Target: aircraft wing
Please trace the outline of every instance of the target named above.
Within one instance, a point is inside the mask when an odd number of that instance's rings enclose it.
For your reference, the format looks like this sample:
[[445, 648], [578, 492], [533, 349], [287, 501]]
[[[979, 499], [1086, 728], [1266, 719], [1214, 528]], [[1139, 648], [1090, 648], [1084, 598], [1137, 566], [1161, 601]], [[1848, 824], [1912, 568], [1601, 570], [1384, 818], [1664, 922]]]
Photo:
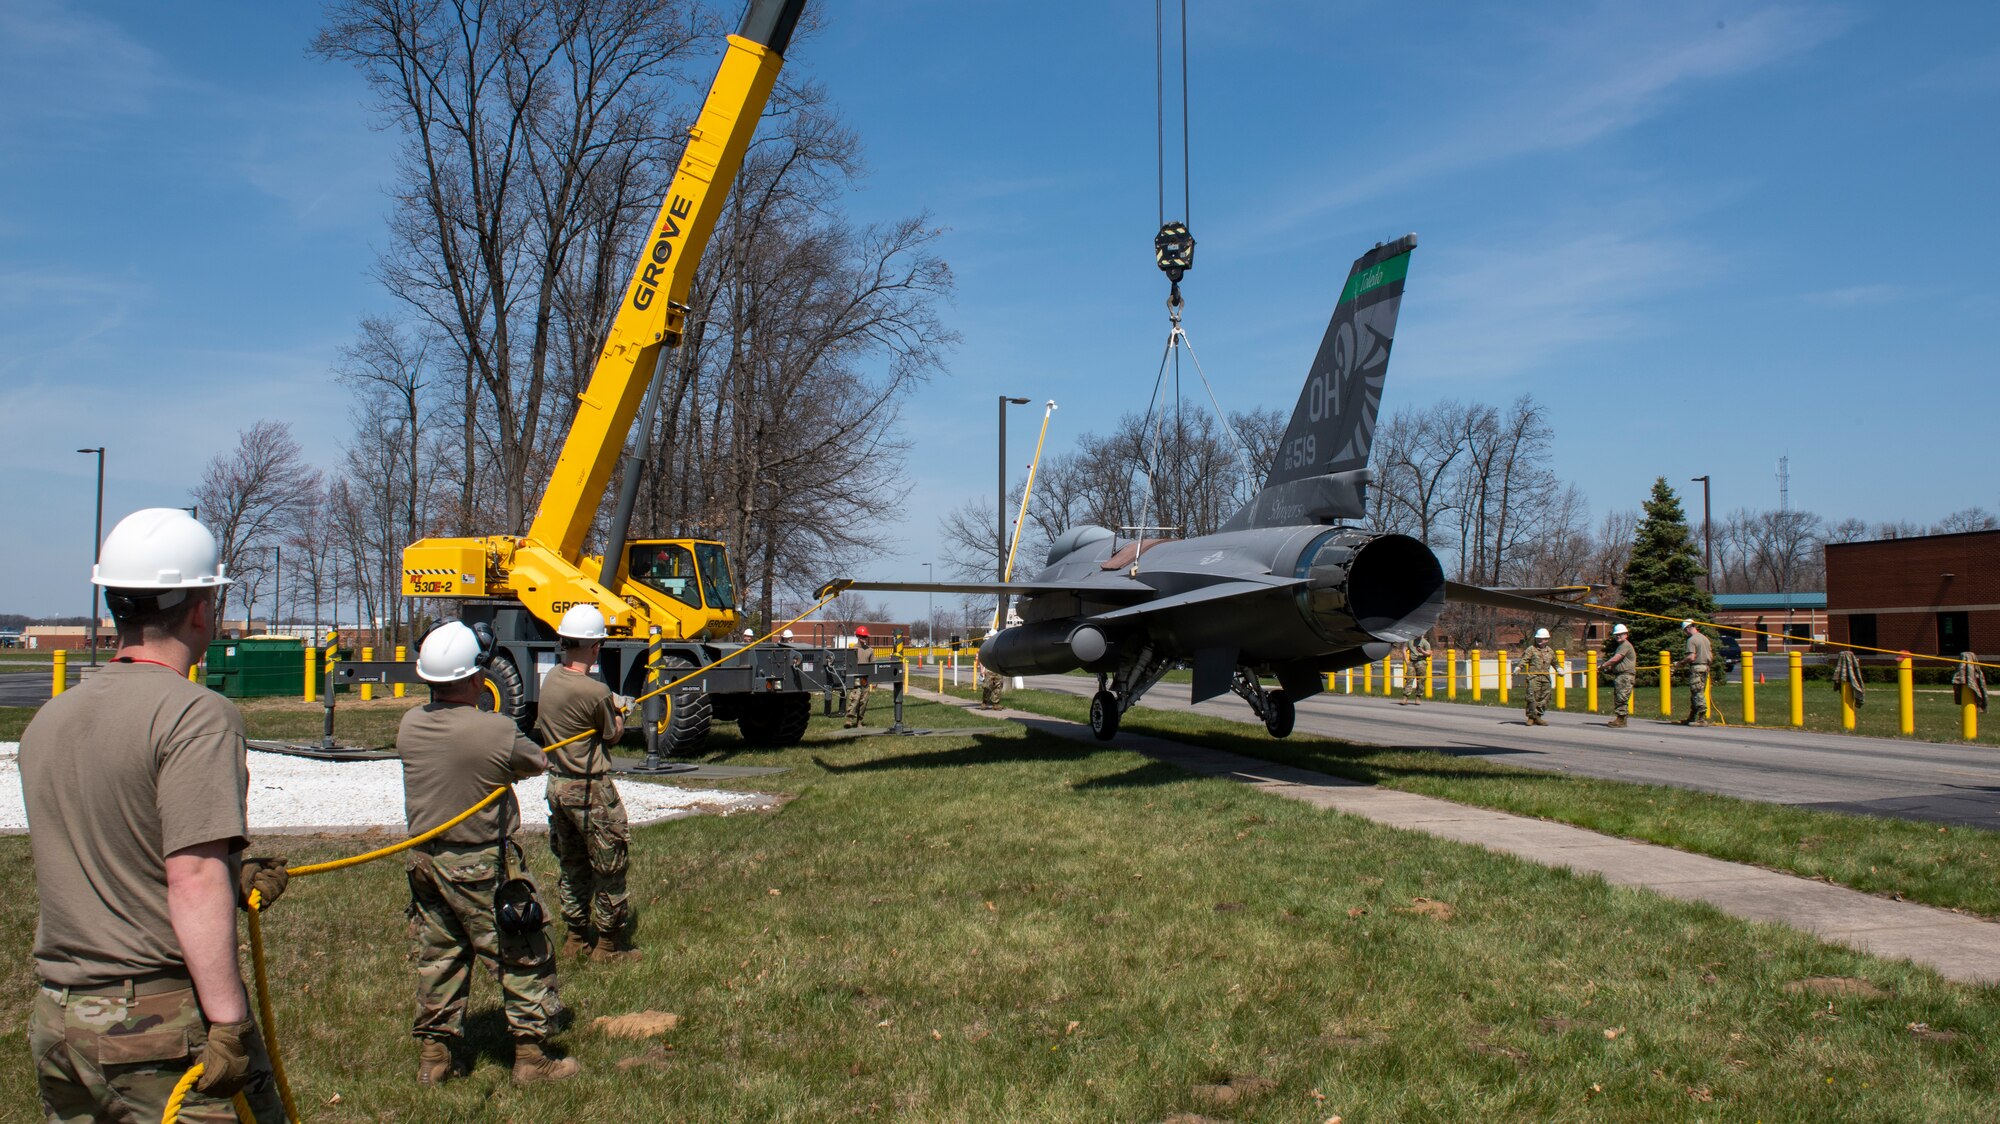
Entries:
[[1272, 580], [1229, 581], [1203, 587], [1187, 592], [1092, 616], [1086, 619], [1089, 623], [1098, 624], [1132, 619], [1153, 613], [1197, 605], [1211, 605], [1234, 598], [1286, 589], [1307, 584], [1307, 579]]
[[1158, 596], [1158, 589], [1130, 578], [1107, 576], [1101, 579], [1084, 582], [895, 582], [836, 579], [815, 590], [815, 597], [824, 597], [837, 591], [868, 591], [930, 593], [955, 595], [1028, 597], [1049, 593], [1075, 593], [1101, 600], [1147, 600]]
[[1616, 619], [1613, 614], [1567, 602], [1545, 600], [1508, 589], [1495, 589], [1453, 581], [1446, 581], [1446, 601], [1474, 604], [1532, 614], [1550, 614], [1608, 620]]

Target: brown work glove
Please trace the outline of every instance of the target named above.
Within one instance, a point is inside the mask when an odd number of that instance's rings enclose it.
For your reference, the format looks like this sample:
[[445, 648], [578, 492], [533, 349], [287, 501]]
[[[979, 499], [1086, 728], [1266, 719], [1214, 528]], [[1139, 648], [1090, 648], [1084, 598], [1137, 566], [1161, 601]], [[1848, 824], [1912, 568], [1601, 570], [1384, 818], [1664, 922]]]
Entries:
[[254, 1021], [247, 1018], [239, 1023], [212, 1023], [208, 1026], [206, 1044], [197, 1059], [203, 1070], [194, 1087], [197, 1092], [219, 1099], [229, 1099], [244, 1088], [250, 1076], [250, 1060], [253, 1049], [261, 1047], [259, 1031]]
[[283, 857], [243, 858], [238, 875], [238, 907], [248, 910], [250, 893], [254, 890], [260, 893], [260, 909], [268, 909], [286, 889], [290, 877]]

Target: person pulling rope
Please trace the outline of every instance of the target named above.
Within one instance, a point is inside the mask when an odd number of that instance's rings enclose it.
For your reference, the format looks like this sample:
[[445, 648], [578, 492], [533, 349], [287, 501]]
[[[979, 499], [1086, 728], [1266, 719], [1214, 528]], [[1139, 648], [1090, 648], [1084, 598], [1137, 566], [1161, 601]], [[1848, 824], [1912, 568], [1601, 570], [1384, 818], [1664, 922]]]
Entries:
[[1961, 706], [1970, 704], [1983, 714], [1987, 706], [1987, 688], [1983, 671], [1973, 652], [1965, 652], [1952, 678], [1955, 704]]

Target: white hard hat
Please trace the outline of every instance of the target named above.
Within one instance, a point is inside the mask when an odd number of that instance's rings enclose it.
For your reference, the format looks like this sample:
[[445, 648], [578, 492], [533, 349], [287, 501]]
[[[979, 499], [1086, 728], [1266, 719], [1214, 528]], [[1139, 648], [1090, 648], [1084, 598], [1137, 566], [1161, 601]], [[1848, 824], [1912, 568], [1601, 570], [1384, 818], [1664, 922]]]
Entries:
[[1534, 635], [1534, 639], [1549, 639], [1551, 634], [1547, 628], [1538, 628]]
[[1629, 630], [1627, 626], [1622, 623], [1614, 624], [1612, 631], [1613, 636], [1628, 634]]
[[461, 622], [453, 621], [434, 628], [422, 641], [417, 662], [417, 674], [422, 680], [432, 683], [449, 683], [466, 679], [480, 672], [481, 642], [473, 629]]
[[1680, 628], [1686, 629], [1695, 627], [1695, 622], [1691, 619], [1684, 619], [1681, 623]]
[[606, 621], [601, 611], [594, 605], [578, 603], [564, 612], [557, 629], [558, 635], [566, 639], [590, 641], [606, 639]]
[[789, 641], [794, 638], [794, 633], [792, 629], [788, 628], [782, 631], [782, 640]]
[[147, 508], [126, 515], [105, 538], [92, 574], [93, 584], [127, 590], [164, 590], [231, 585], [212, 534], [182, 508]]
[[745, 628], [743, 631], [743, 637], [746, 639], [755, 639], [755, 634], [754, 629], [750, 628]]

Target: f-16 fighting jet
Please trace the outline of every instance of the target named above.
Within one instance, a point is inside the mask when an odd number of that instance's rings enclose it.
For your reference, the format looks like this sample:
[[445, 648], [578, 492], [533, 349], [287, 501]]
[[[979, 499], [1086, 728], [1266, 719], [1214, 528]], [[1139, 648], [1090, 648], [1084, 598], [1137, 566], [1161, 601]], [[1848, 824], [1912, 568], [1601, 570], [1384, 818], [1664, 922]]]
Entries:
[[[1429, 631], [1449, 599], [1538, 614], [1602, 615], [1513, 591], [1448, 582], [1432, 550], [1415, 538], [1348, 525], [1364, 516], [1364, 490], [1373, 478], [1367, 460], [1415, 236], [1375, 246], [1354, 262], [1261, 492], [1214, 533], [1186, 539], [1127, 539], [1100, 525], [1070, 527], [1052, 541], [1045, 568], [1027, 582], [829, 582], [819, 595], [838, 589], [951, 593], [1021, 598], [1020, 623], [989, 635], [978, 652], [979, 663], [1003, 676], [1091, 670], [1100, 683], [1090, 705], [1090, 726], [1100, 740], [1114, 737], [1122, 715], [1178, 663], [1192, 664], [1192, 703], [1232, 691], [1244, 699], [1274, 737], [1285, 737], [1294, 725], [1296, 701], [1321, 692], [1327, 673], [1382, 659], [1394, 646]], [[1276, 677], [1279, 687], [1267, 690], [1259, 676]]]

